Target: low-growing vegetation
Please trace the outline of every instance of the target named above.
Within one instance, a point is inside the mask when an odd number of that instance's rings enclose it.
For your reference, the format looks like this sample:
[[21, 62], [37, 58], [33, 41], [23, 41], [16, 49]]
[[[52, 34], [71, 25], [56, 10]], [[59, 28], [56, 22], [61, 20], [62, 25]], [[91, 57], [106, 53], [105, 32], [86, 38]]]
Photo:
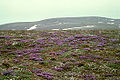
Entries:
[[64, 31], [66, 30], [54, 31], [12, 31], [8, 30], [10, 31], [0, 31], [0, 80], [120, 80], [120, 30], [70, 30]]

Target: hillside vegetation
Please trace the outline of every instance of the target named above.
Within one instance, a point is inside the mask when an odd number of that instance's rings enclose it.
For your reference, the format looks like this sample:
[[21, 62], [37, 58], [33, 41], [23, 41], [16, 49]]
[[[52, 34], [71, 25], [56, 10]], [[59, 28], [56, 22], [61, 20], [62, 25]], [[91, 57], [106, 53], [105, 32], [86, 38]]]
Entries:
[[55, 31], [26, 31], [22, 30], [20, 31], [12, 31], [8, 30], [10, 31], [0, 31], [0, 80], [120, 80], [120, 30], [71, 30], [63, 31], [65, 30]]

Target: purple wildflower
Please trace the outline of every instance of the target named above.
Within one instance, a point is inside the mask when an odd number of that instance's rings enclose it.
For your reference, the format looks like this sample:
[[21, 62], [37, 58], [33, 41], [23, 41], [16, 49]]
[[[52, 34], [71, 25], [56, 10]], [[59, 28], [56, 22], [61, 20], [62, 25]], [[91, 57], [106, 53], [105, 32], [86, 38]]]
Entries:
[[53, 67], [50, 69], [53, 69], [57, 71], [62, 71], [63, 69], [64, 68], [59, 68]]
[[19, 62], [19, 60], [15, 59], [12, 60], [15, 62]]
[[36, 73], [37, 76], [40, 76], [46, 79], [51, 80], [53, 79], [53, 75], [49, 73]]
[[1, 74], [7, 76], [10, 75], [14, 75], [13, 70], [9, 70], [11, 71], [6, 71]]
[[89, 52], [90, 48], [84, 48], [84, 50], [88, 50]]
[[97, 79], [92, 75], [83, 75], [80, 77], [86, 78], [86, 80], [92, 80], [90, 79], [95, 80]]
[[24, 55], [16, 55], [16, 57], [22, 57]]
[[29, 59], [33, 60], [38, 61], [43, 61], [43, 59], [39, 57], [32, 57]]

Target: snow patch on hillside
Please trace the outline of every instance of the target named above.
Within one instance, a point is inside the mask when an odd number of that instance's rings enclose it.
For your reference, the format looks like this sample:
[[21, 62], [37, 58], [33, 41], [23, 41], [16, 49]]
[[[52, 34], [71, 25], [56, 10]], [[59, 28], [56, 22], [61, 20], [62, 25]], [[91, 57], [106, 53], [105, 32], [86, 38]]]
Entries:
[[100, 23], [104, 23], [102, 22], [97, 22]]
[[112, 21], [116, 21], [114, 20], [109, 20]]
[[71, 29], [80, 29], [84, 27], [82, 27], [74, 27]]
[[107, 24], [114, 24], [114, 22], [107, 22]]
[[58, 29], [51, 29], [54, 30], [60, 30]]
[[33, 26], [26, 30], [33, 30], [37, 28], [37, 25], [35, 25]]
[[58, 25], [61, 25], [63, 23], [58, 23]]
[[70, 30], [67, 28], [63, 29], [61, 30]]
[[85, 28], [92, 28], [96, 26], [92, 25], [87, 25], [87, 26], [75, 27], [69, 28], [65, 28], [61, 30], [75, 30]]
[[82, 26], [86, 28], [92, 28], [96, 26], [92, 25], [88, 25], [86, 26]]

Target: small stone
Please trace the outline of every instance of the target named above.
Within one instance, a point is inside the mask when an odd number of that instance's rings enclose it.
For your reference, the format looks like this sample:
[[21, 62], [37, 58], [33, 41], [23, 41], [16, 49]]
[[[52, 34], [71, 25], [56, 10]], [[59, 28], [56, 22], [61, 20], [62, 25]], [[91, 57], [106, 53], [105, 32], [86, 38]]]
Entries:
[[117, 55], [115, 56], [120, 56], [120, 52], [115, 54]]
[[50, 60], [55, 61], [56, 59], [55, 58], [51, 58]]

